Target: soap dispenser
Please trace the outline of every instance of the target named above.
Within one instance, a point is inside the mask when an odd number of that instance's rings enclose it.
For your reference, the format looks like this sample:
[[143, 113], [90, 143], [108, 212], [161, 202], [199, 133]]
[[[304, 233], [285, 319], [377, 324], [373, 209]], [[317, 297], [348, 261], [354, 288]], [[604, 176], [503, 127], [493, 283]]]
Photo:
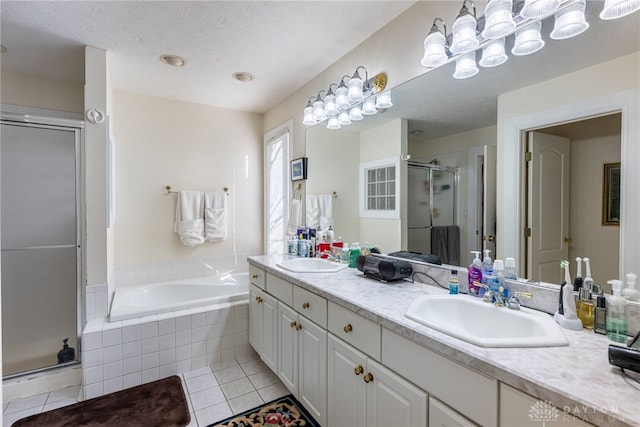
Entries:
[[607, 335], [610, 340], [622, 343], [626, 342], [627, 338], [627, 323], [625, 313], [625, 300], [621, 295], [622, 285], [622, 281], [618, 280], [611, 280], [606, 282], [612, 285], [612, 294], [608, 299], [607, 304], [606, 323]]
[[627, 273], [625, 277], [626, 279], [626, 286], [621, 294], [626, 300], [640, 302], [640, 291], [635, 287], [636, 283], [637, 276], [633, 273]]
[[468, 269], [468, 276], [469, 294], [473, 296], [482, 296], [481, 289], [485, 289], [482, 286], [483, 280], [482, 263], [480, 259], [480, 251], [471, 251], [472, 254], [475, 254], [475, 257], [470, 265]]
[[[482, 263], [482, 269], [483, 277], [486, 283], [489, 279], [489, 276], [493, 276], [493, 264], [490, 256], [491, 250], [485, 248], [484, 253], [484, 257]], [[485, 284], [490, 285], [490, 282]]]
[[57, 353], [58, 364], [74, 361], [75, 359], [75, 349], [70, 347], [67, 343], [70, 338], [64, 338], [63, 341], [63, 348]]

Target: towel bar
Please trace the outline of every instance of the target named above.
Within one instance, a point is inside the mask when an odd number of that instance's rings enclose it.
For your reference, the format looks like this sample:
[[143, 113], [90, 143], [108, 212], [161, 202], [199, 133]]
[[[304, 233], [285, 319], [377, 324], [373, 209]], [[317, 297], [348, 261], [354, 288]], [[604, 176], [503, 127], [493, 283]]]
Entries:
[[[179, 192], [177, 191], [172, 190], [172, 186], [171, 185], [167, 185], [165, 188], [167, 192], [166, 194], [168, 195], [171, 194], [176, 194]], [[229, 193], [229, 188], [227, 187], [223, 187], [224, 194], [225, 193], [228, 197]]]

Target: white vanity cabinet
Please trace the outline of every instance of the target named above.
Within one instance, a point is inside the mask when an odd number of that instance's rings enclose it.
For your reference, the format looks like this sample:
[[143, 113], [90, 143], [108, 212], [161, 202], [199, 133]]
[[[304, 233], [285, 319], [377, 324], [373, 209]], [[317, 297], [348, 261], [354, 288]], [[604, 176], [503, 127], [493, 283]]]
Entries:
[[381, 349], [381, 326], [353, 312], [330, 302], [328, 309], [329, 316], [328, 321], [329, 332], [328, 345], [328, 425], [370, 426], [425, 427], [427, 423], [427, 394], [376, 361], [380, 359]]
[[269, 368], [275, 372], [277, 368], [277, 351], [278, 347], [277, 336], [277, 300], [264, 291], [252, 284], [250, 289], [249, 312], [249, 342]]

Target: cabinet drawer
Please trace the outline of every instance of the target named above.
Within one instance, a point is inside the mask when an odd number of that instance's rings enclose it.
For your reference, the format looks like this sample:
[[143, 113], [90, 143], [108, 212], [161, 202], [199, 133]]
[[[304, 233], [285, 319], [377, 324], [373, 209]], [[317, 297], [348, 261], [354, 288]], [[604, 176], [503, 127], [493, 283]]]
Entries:
[[266, 288], [267, 292], [274, 296], [279, 300], [290, 306], [294, 305], [293, 304], [293, 285], [267, 272], [266, 283]]
[[327, 328], [327, 300], [324, 298], [297, 286], [293, 286], [293, 308], [299, 313], [303, 315], [325, 329]]
[[423, 389], [428, 393], [473, 421], [484, 426], [494, 426], [498, 424], [498, 381], [482, 374], [385, 329], [382, 329], [382, 363], [405, 378], [410, 378], [412, 382]]
[[328, 329], [336, 336], [379, 361], [381, 357], [381, 329], [380, 325], [334, 303], [328, 302]]
[[265, 283], [266, 275], [265, 271], [250, 264], [249, 265], [249, 276], [251, 283], [252, 283], [261, 289], [265, 290]]

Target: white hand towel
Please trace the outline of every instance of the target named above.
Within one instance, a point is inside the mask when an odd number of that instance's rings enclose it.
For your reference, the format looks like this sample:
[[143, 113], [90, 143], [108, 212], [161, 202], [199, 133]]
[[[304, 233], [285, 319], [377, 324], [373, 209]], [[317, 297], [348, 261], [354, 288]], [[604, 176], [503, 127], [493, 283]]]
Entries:
[[222, 240], [226, 238], [227, 231], [226, 218], [226, 201], [227, 195], [223, 192], [207, 192], [204, 194], [205, 202], [205, 235], [207, 240]]
[[176, 210], [174, 226], [174, 230], [179, 236], [182, 243], [187, 246], [194, 246], [204, 243], [204, 193], [195, 191], [179, 191], [176, 204]]
[[287, 233], [289, 235], [296, 235], [297, 231], [300, 227], [302, 222], [302, 217], [301, 200], [297, 199], [292, 199], [290, 202], [290, 206], [289, 213]]
[[327, 229], [329, 225], [333, 225], [332, 208], [333, 198], [331, 194], [319, 194], [321, 195], [308, 194], [306, 198], [306, 219], [307, 225], [311, 228], [316, 228]]

